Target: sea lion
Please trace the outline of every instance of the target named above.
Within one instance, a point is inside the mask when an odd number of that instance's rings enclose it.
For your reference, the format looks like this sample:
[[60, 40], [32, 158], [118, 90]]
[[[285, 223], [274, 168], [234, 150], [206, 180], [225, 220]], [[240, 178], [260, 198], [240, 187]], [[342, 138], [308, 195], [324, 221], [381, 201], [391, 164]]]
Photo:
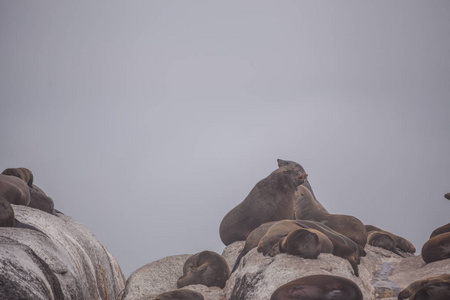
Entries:
[[347, 215], [330, 214], [321, 204], [316, 201], [311, 191], [305, 185], [300, 185], [297, 189], [297, 193], [294, 199], [294, 204], [295, 218], [299, 220], [310, 220], [320, 222], [326, 225], [335, 231], [340, 233], [354, 241], [358, 246], [359, 256], [365, 256], [364, 248], [367, 242], [367, 234], [365, 226], [358, 218]]
[[422, 259], [427, 263], [429, 263], [450, 258], [450, 232], [446, 232], [435, 236], [428, 240], [423, 246], [421, 252]]
[[[398, 298], [398, 300], [409, 299], [407, 298], [414, 299], [414, 295], [423, 288], [429, 286], [439, 283], [450, 283], [450, 274], [443, 274], [443, 275], [431, 277], [415, 281], [409, 285], [399, 293]], [[430, 300], [435, 298], [423, 298], [425, 299], [429, 299]], [[448, 298], [443, 298], [446, 299], [450, 299]]]
[[30, 202], [28, 206], [33, 208], [38, 209], [51, 214], [56, 215], [56, 213], [54, 209], [54, 202], [51, 198], [46, 195], [44, 191], [34, 184], [29, 188], [30, 190]]
[[[360, 264], [359, 253], [356, 243], [347, 237], [331, 229], [322, 223], [309, 220], [282, 220], [272, 225], [264, 237], [263, 237], [258, 245], [258, 251], [267, 255], [283, 236], [283, 231], [287, 231], [288, 229], [295, 230], [302, 228], [313, 229], [320, 231], [330, 240], [333, 245], [333, 255], [338, 256], [347, 260], [354, 270], [355, 276], [359, 276], [358, 264]], [[270, 233], [271, 229], [274, 234]]]
[[389, 235], [383, 232], [377, 231], [372, 231], [368, 233], [368, 239], [367, 243], [370, 245], [388, 250], [400, 256], [404, 257], [404, 255], [397, 251], [397, 245], [394, 239]]
[[330, 275], [311, 275], [290, 282], [277, 288], [271, 296], [270, 300], [287, 300], [291, 299], [312, 300], [332, 299], [335, 300], [363, 300], [362, 292], [354, 282], [346, 278]]
[[[306, 172], [302, 166], [296, 162], [279, 159], [277, 159], [278, 168], [279, 167], [291, 167], [295, 168], [301, 172], [303, 173], [307, 173]], [[315, 196], [312, 188], [309, 182], [308, 178], [305, 178], [304, 183], [303, 181], [302, 185], [307, 187], [311, 192], [315, 200], [315, 201], [319, 202]]]
[[241, 258], [247, 254], [250, 250], [258, 246], [259, 243], [261, 239], [267, 232], [272, 225], [278, 221], [271, 221], [273, 222], [268, 222], [261, 225], [256, 228], [250, 232], [250, 233], [247, 237], [244, 247], [238, 256], [231, 272], [232, 273], [236, 270], [240, 262]]
[[2, 174], [12, 176], [18, 177], [19, 178], [26, 182], [29, 187], [32, 187], [33, 181], [33, 175], [31, 171], [29, 169], [25, 168], [21, 167], [23, 168], [8, 168], [3, 171]]
[[183, 267], [183, 275], [177, 280], [177, 287], [181, 288], [188, 285], [197, 284], [201, 284], [209, 287], [212, 286], [223, 288], [230, 275], [229, 267], [225, 259], [220, 255], [211, 251], [203, 251], [193, 255], [187, 259]]
[[30, 202], [30, 193], [29, 188], [25, 182], [21, 179], [17, 177], [8, 175], [0, 174], [0, 196], [7, 200], [11, 204], [22, 205], [27, 206]]
[[450, 200], [450, 193], [447, 193], [443, 196], [447, 199]]
[[444, 225], [440, 227], [439, 227], [432, 232], [430, 236], [430, 239], [439, 234], [445, 233], [446, 232], [450, 232], [450, 223], [449, 223], [445, 225]]
[[283, 167], [274, 171], [267, 177], [258, 182], [243, 201], [229, 212], [225, 216], [221, 222], [219, 230], [221, 239], [224, 244], [228, 245], [236, 241], [245, 240], [251, 231], [263, 223], [285, 219], [292, 219], [294, 215], [293, 202], [297, 187], [307, 178], [307, 174], [303, 173], [292, 167]]
[[381, 229], [375, 226], [371, 225], [365, 225], [366, 230], [369, 234], [372, 231], [376, 231], [384, 233], [389, 235], [396, 243], [398, 248], [404, 252], [409, 253], [415, 253], [416, 249], [412, 243], [406, 239], [402, 237], [396, 235], [390, 232]]
[[412, 300], [449, 300], [450, 298], [450, 283], [448, 282], [440, 282], [438, 283], [432, 284], [422, 288], [412, 297]]
[[204, 300], [204, 299], [203, 295], [197, 292], [187, 289], [179, 289], [160, 294], [155, 297], [154, 300]]
[[4, 197], [0, 195], [0, 227], [14, 227], [15, 225], [15, 216], [14, 211], [11, 205]]

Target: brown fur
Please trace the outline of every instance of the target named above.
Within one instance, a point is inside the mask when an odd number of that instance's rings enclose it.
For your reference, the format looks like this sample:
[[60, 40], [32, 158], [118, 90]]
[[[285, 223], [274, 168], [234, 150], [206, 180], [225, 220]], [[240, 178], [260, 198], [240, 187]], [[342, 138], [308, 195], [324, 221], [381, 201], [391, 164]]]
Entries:
[[309, 259], [316, 259], [320, 253], [332, 253], [334, 249], [333, 245], [329, 238], [321, 232], [317, 230], [308, 228], [302, 228], [294, 231], [290, 233], [285, 237], [282, 238], [272, 249], [269, 253], [270, 256], [273, 256], [279, 253], [286, 253], [298, 256]]
[[432, 238], [437, 235], [440, 234], [448, 232], [450, 232], [450, 223], [447, 224], [442, 226], [436, 229], [431, 233], [430, 238]]
[[353, 240], [358, 246], [360, 256], [365, 256], [364, 248], [367, 242], [367, 234], [365, 226], [360, 220], [355, 217], [347, 215], [341, 215], [331, 214], [319, 203], [315, 199], [311, 191], [306, 186], [300, 185], [297, 190], [296, 196], [294, 200], [294, 204], [295, 218], [301, 220], [310, 220], [320, 222], [326, 225], [335, 231], [340, 233]]
[[285, 167], [274, 171], [267, 177], [258, 182], [245, 199], [237, 206], [227, 213], [221, 222], [219, 232], [222, 241], [226, 246], [236, 241], [246, 240], [251, 231], [263, 223], [285, 219], [292, 219], [294, 215], [293, 205], [293, 201], [297, 187], [306, 179], [307, 175], [293, 168]]
[[447, 193], [443, 196], [447, 199], [450, 200], [450, 193]]
[[407, 253], [415, 253], [416, 249], [413, 244], [406, 239], [402, 237], [396, 235], [390, 232], [381, 229], [375, 226], [371, 225], [365, 225], [365, 227], [368, 233], [372, 231], [376, 231], [384, 233], [389, 235], [396, 243], [398, 248], [403, 251]]
[[193, 255], [187, 259], [183, 267], [183, 276], [180, 277], [177, 282], [177, 287], [181, 288], [188, 285], [197, 284], [201, 284], [209, 287], [212, 286], [223, 288], [230, 275], [229, 267], [225, 259], [220, 255], [211, 251], [204, 251]]
[[27, 206], [30, 202], [30, 193], [29, 188], [24, 181], [17, 177], [8, 175], [0, 174], [0, 197], [2, 197], [12, 204], [19, 205], [23, 205]]
[[432, 277], [427, 278], [415, 281], [409, 285], [399, 293], [398, 298], [400, 300], [406, 299], [411, 298], [409, 299], [414, 299], [415, 294], [425, 287], [439, 283], [450, 283], [450, 274], [443, 274], [443, 275]]
[[435, 236], [427, 241], [423, 246], [421, 252], [422, 257], [425, 262], [429, 263], [450, 258], [450, 232], [446, 232]]
[[4, 197], [0, 196], [0, 227], [14, 227], [15, 225], [15, 216], [14, 211], [11, 205]]
[[394, 239], [389, 235], [383, 232], [376, 231], [372, 231], [368, 233], [368, 244], [377, 247], [379, 247], [392, 252], [403, 257], [404, 257], [404, 255], [398, 252], [397, 249], [397, 245]]
[[321, 299], [346, 300], [363, 300], [362, 292], [354, 282], [346, 278], [330, 275], [311, 275], [290, 282], [276, 289], [269, 300], [279, 300], [302, 299], [308, 300]]
[[153, 299], [156, 300], [204, 300], [204, 299], [203, 295], [197, 292], [187, 289], [179, 289], [160, 294]]
[[25, 168], [7, 168], [1, 173], [5, 175], [13, 176], [17, 177], [21, 179], [25, 182], [26, 182], [29, 187], [32, 187], [33, 181], [33, 175], [31, 171], [29, 169]]

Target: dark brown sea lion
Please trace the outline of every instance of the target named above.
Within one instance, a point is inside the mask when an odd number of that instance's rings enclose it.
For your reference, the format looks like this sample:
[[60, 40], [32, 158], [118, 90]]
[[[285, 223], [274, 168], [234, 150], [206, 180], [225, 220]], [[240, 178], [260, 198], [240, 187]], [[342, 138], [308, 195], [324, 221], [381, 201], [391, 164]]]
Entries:
[[390, 232], [384, 230], [372, 225], [365, 225], [365, 227], [368, 233], [372, 232], [370, 231], [375, 231], [382, 232], [391, 236], [396, 243], [398, 248], [404, 252], [409, 253], [415, 253], [416, 249], [413, 244], [406, 239], [402, 237], [396, 235]]
[[240, 241], [245, 240], [251, 231], [260, 225], [267, 222], [294, 218], [293, 200], [296, 192], [297, 186], [305, 181], [307, 174], [301, 172], [294, 168], [288, 167], [283, 167], [274, 171], [267, 177], [258, 182], [245, 199], [241, 203], [226, 214], [221, 223], [219, 230], [221, 239], [224, 244], [228, 245], [236, 241]]
[[177, 282], [177, 287], [181, 288], [188, 285], [197, 284], [201, 284], [209, 287], [212, 286], [223, 288], [230, 275], [229, 267], [225, 259], [220, 255], [211, 251], [204, 251], [193, 255], [187, 259], [183, 267], [183, 276], [180, 277]]
[[448, 282], [442, 282], [438, 283], [432, 284], [422, 288], [412, 297], [412, 300], [449, 300], [450, 298], [450, 283]]
[[153, 299], [156, 300], [204, 300], [204, 299], [203, 295], [197, 292], [187, 289], [179, 289], [160, 294]]
[[20, 178], [24, 181], [26, 182], [29, 187], [32, 187], [33, 181], [33, 175], [31, 171], [29, 169], [25, 168], [7, 168], [1, 173], [5, 175], [14, 176]]
[[[450, 283], [450, 274], [443, 274], [443, 275], [431, 277], [415, 281], [409, 285], [399, 293], [398, 298], [399, 300], [408, 299], [408, 298], [413, 299], [414, 295], [423, 288], [428, 286], [437, 284], [438, 283]], [[426, 299], [435, 299], [433, 298], [423, 298]], [[444, 298], [446, 299], [450, 299], [450, 298]]]
[[447, 199], [450, 200], [450, 193], [447, 193], [443, 196]]
[[440, 234], [448, 232], [450, 232], [450, 223], [447, 224], [442, 226], [436, 229], [431, 233], [430, 238], [432, 238], [437, 235]]
[[397, 245], [394, 239], [389, 235], [383, 232], [376, 231], [372, 231], [368, 233], [368, 244], [377, 247], [383, 248], [403, 257], [404, 257], [404, 255], [397, 251]]
[[[258, 251], [264, 253], [268, 254], [273, 247], [279, 241], [279, 237], [283, 237], [281, 233], [283, 229], [290, 228], [295, 229], [306, 228], [318, 230], [324, 234], [333, 244], [333, 255], [346, 259], [351, 265], [354, 271], [355, 276], [359, 276], [358, 266], [360, 263], [358, 247], [355, 242], [343, 235], [331, 229], [322, 223], [309, 220], [282, 220], [272, 225], [266, 234], [267, 238], [262, 237], [258, 247]], [[268, 232], [278, 223], [281, 229], [274, 232], [276, 233], [272, 235]]]
[[[298, 170], [303, 173], [307, 173], [306, 172], [302, 166], [296, 162], [279, 159], [277, 159], [278, 168], [279, 167], [292, 167], [297, 169]], [[311, 192], [314, 198], [317, 202], [319, 202], [315, 196], [312, 188], [309, 182], [308, 178], [307, 177], [302, 184], [303, 185], [307, 187]]]
[[450, 232], [446, 232], [435, 236], [427, 241], [423, 246], [421, 251], [421, 255], [423, 259], [426, 263], [429, 263], [450, 258]]
[[30, 193], [29, 188], [25, 182], [21, 179], [17, 177], [8, 175], [0, 174], [0, 197], [2, 197], [12, 204], [28, 206], [30, 202]]
[[291, 299], [312, 300], [324, 300], [328, 299], [337, 300], [363, 300], [362, 292], [354, 282], [348, 279], [341, 277], [329, 275], [311, 275], [290, 282], [276, 289], [269, 300], [287, 300]]
[[238, 256], [235, 263], [231, 273], [233, 273], [237, 268], [240, 262], [241, 258], [247, 254], [250, 250], [258, 246], [259, 243], [261, 239], [267, 232], [272, 225], [278, 221], [273, 221], [271, 222], [265, 223], [259, 226], [253, 230], [251, 232], [247, 237], [244, 247]]
[[30, 202], [28, 206], [34, 208], [44, 211], [51, 214], [56, 215], [56, 213], [54, 209], [54, 203], [52, 199], [46, 195], [44, 191], [34, 184], [29, 188], [30, 190]]
[[311, 191], [305, 185], [300, 185], [297, 189], [297, 193], [294, 199], [294, 204], [295, 218], [301, 220], [310, 220], [320, 222], [326, 225], [333, 230], [342, 234], [354, 241], [358, 246], [359, 256], [365, 256], [364, 248], [367, 242], [367, 233], [364, 224], [357, 218], [352, 216], [331, 214], [319, 203], [315, 199]]
[[15, 216], [14, 211], [10, 203], [2, 196], [0, 196], [0, 227], [14, 227], [15, 225]]

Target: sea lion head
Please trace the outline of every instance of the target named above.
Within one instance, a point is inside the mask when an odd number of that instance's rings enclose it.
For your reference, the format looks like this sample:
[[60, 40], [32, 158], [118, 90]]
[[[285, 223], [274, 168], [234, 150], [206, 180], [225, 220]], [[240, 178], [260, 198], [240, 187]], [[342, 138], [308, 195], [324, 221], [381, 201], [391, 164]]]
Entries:
[[321, 252], [321, 247], [319, 239], [317, 235], [307, 229], [299, 229], [290, 233], [285, 239], [283, 246], [285, 252], [289, 254], [299, 256], [303, 258], [310, 259], [316, 259]]

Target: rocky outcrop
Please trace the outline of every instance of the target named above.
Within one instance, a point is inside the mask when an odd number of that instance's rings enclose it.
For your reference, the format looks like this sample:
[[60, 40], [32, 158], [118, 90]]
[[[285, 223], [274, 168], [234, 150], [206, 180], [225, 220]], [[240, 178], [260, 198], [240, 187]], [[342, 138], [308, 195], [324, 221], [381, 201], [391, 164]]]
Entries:
[[[264, 256], [253, 249], [243, 257], [237, 269], [231, 276], [223, 290], [199, 285], [193, 285], [184, 287], [202, 293], [205, 299], [218, 300], [269, 300], [273, 292], [282, 285], [293, 280], [309, 275], [324, 274], [339, 276], [352, 280], [361, 290], [365, 299], [396, 299], [397, 294], [404, 288], [418, 279], [445, 274], [450, 274], [450, 259], [426, 265], [420, 256], [410, 256], [405, 258], [384, 249], [367, 245], [365, 249], [368, 254], [362, 258], [359, 267], [360, 277], [354, 276], [352, 268], [348, 261], [331, 254], [320, 254], [318, 259], [306, 259], [286, 254], [280, 254], [273, 257]], [[177, 255], [163, 258], [159, 260], [148, 264], [134, 272], [127, 281], [126, 288], [119, 299], [153, 299], [157, 294], [176, 289], [176, 281], [182, 274], [182, 269], [184, 262], [190, 255]], [[245, 242], [235, 242], [225, 248], [222, 254], [230, 267], [234, 265], [236, 259]]]
[[100, 299], [104, 300], [116, 298], [125, 285], [125, 279], [117, 262], [104, 246], [100, 243], [90, 231], [70, 217], [62, 214], [54, 215], [28, 207], [13, 205], [16, 218], [23, 223], [34, 226], [37, 230], [22, 228], [16, 228], [4, 227], [0, 228], [0, 279], [0, 298], [13, 299]]

